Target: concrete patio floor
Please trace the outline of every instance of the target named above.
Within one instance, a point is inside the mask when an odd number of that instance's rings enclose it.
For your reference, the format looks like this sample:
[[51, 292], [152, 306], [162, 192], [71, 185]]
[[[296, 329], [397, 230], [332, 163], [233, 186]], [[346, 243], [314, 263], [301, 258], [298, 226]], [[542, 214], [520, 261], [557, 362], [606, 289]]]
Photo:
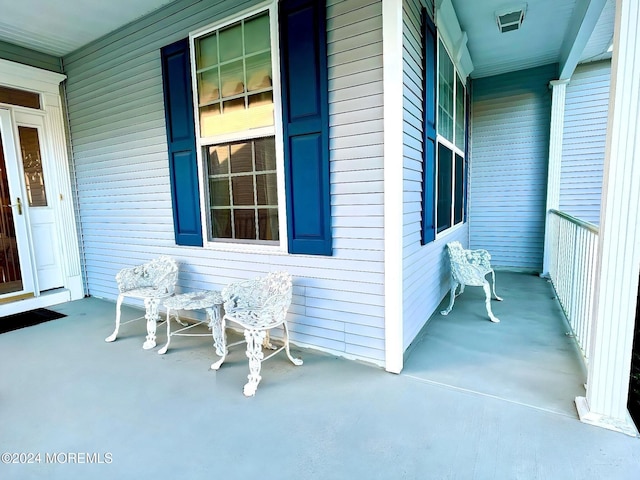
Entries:
[[[494, 311], [503, 322], [494, 325], [485, 319], [481, 289], [467, 289], [447, 318], [436, 314], [410, 352], [401, 375], [392, 375], [378, 368], [305, 349], [292, 349], [306, 363], [295, 368], [282, 353], [265, 363], [256, 398], [242, 396], [248, 366], [242, 347], [234, 348], [218, 373], [208, 369], [216, 357], [209, 338], [175, 338], [166, 356], [143, 350], [144, 322], [125, 325], [116, 343], [106, 344], [103, 339], [112, 332], [115, 304], [92, 297], [53, 308], [68, 317], [0, 335], [0, 453], [40, 454], [40, 464], [0, 464], [0, 479], [135, 479], [146, 478], [394, 479], [640, 479], [640, 440], [578, 422], [572, 397], [583, 394], [584, 371], [547, 283], [537, 277], [498, 272], [498, 292], [506, 301], [494, 304]], [[140, 313], [132, 308], [124, 308], [127, 319]], [[159, 328], [159, 346], [166, 339]], [[53, 456], [59, 463], [47, 463]]]

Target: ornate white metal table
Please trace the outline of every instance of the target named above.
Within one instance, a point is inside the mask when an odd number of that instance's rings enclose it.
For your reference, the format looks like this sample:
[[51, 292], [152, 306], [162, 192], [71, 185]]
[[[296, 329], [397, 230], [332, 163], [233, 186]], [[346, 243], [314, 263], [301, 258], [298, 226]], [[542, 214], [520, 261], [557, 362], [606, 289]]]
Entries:
[[212, 291], [203, 290], [179, 294], [166, 299], [163, 303], [167, 310], [167, 342], [165, 346], [157, 352], [163, 355], [168, 349], [172, 336], [207, 336], [210, 334], [196, 333], [182, 333], [199, 325], [207, 322], [207, 319], [191, 324], [181, 323], [174, 313], [175, 318], [183, 327], [171, 333], [170, 323], [171, 310], [194, 310], [203, 309], [206, 311], [208, 319], [208, 325], [212, 331], [212, 335], [217, 355], [223, 355], [225, 351], [225, 347], [224, 332], [222, 332], [221, 316], [221, 310], [223, 302], [220, 291]]

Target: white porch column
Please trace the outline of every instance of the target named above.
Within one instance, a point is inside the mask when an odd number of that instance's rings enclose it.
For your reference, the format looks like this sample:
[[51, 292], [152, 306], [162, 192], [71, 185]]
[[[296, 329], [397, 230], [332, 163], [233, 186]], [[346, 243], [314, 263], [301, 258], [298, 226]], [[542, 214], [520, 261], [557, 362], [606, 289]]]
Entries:
[[627, 411], [630, 368], [640, 267], [640, 29], [640, 3], [636, 0], [617, 0], [608, 125], [605, 158], [599, 249], [599, 270], [597, 278], [591, 346], [586, 397], [575, 398], [581, 421], [636, 436], [637, 431]]
[[561, 170], [563, 138], [566, 86], [570, 81], [561, 79], [549, 82], [552, 89], [552, 104], [550, 128], [549, 154], [548, 167], [547, 196], [546, 204], [544, 253], [543, 262], [543, 276], [548, 276], [550, 267], [552, 242], [551, 222], [550, 217], [549, 210], [559, 208]]
[[383, 109], [384, 119], [384, 237], [385, 259], [384, 287], [385, 297], [385, 369], [392, 373], [400, 373], [403, 368], [403, 225], [403, 59], [402, 50], [403, 33], [402, 10], [402, 0], [382, 0], [383, 24], [383, 61], [384, 105]]

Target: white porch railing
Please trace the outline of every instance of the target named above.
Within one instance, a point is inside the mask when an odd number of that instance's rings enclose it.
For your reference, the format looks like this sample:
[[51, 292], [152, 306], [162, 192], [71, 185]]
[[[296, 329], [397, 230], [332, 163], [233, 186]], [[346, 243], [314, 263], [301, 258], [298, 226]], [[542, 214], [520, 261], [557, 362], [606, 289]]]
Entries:
[[586, 360], [589, 353], [593, 312], [595, 273], [598, 244], [599, 230], [597, 226], [579, 219], [560, 211], [551, 209], [550, 214], [552, 237], [552, 247], [549, 274], [558, 298], [575, 336], [577, 342]]

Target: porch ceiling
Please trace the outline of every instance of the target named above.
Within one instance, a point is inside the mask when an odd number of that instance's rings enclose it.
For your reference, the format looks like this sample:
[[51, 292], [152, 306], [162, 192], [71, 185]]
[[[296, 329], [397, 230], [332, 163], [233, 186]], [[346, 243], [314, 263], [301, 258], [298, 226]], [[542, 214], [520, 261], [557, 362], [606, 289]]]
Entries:
[[[602, 59], [611, 56], [607, 51], [613, 37], [615, 0], [451, 0], [463, 31], [467, 33], [469, 49], [475, 69], [471, 75], [476, 78], [509, 72], [556, 62], [568, 65], [569, 74], [575, 63]], [[150, 12], [173, 2], [175, 0], [112, 0], [105, 2], [94, 0], [66, 0], [62, 2], [52, 2], [48, 0], [0, 0], [0, 40], [56, 56], [63, 56]], [[520, 30], [500, 34], [494, 14], [502, 9], [526, 5], [525, 19]]]
[[[558, 62], [562, 70], [567, 63], [569, 77], [576, 63], [609, 58], [611, 54], [606, 51], [613, 40], [615, 0], [452, 0], [461, 28], [468, 35], [468, 46], [474, 67], [471, 77], [478, 78], [510, 72]], [[524, 20], [519, 30], [500, 33], [496, 21], [496, 13], [518, 8], [526, 5]]]
[[175, 0], [111, 0], [107, 1], [93, 0], [68, 0], [53, 2], [49, 0], [0, 0], [0, 40], [48, 54], [61, 57], [148, 13], [174, 1]]

